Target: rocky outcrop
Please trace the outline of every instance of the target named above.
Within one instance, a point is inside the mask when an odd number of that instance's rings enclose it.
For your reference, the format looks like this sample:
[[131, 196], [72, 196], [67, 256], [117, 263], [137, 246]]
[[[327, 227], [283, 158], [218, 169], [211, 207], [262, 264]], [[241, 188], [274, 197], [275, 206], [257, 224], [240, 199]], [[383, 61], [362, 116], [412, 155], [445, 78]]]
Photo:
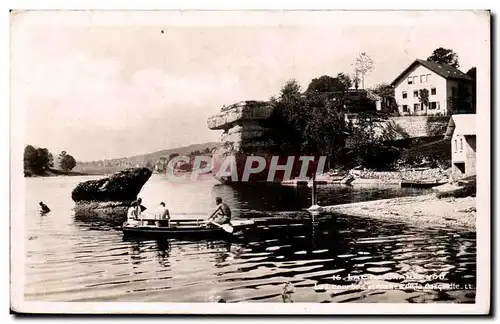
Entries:
[[223, 130], [221, 137], [222, 146], [214, 154], [224, 156], [230, 154], [264, 152], [270, 150], [273, 143], [267, 136], [269, 129], [267, 122], [271, 116], [273, 111], [272, 107], [268, 102], [252, 101], [241, 102], [222, 108], [219, 114], [209, 117], [207, 122], [209, 129], [216, 130]]
[[131, 168], [116, 173], [109, 177], [96, 180], [90, 180], [78, 184], [72, 192], [72, 198], [75, 202], [75, 215], [77, 219], [94, 218], [115, 221], [122, 221], [126, 216], [127, 210], [131, 202], [137, 199], [137, 196], [144, 185], [150, 177], [152, 173], [148, 168]]
[[[219, 113], [208, 118], [207, 123], [208, 128], [215, 130], [223, 130], [221, 137], [222, 146], [212, 153], [214, 158], [212, 171], [215, 176], [222, 162], [227, 156], [235, 156], [238, 169], [238, 176], [240, 179], [247, 156], [254, 155], [262, 156], [267, 160], [271, 158], [274, 152], [275, 144], [270, 135], [271, 129], [269, 123], [273, 113], [273, 108], [268, 102], [258, 101], [244, 101], [228, 106], [224, 106]], [[260, 176], [254, 174], [249, 177], [261, 180]], [[262, 174], [263, 177], [267, 174], [265, 169]], [[223, 178], [218, 180], [226, 182]]]
[[72, 198], [75, 202], [82, 201], [99, 201], [103, 202], [114, 201], [130, 201], [135, 200], [142, 187], [150, 177], [152, 173], [148, 168], [130, 168], [116, 173], [109, 177], [96, 180], [91, 180], [80, 183], [72, 192]]
[[246, 122], [249, 122], [254, 125], [259, 125], [259, 121], [261, 122], [270, 118], [273, 110], [269, 103], [261, 101], [242, 101], [229, 106], [224, 106], [219, 114], [209, 117], [207, 121], [208, 128], [214, 130], [223, 130], [226, 132], [235, 126], [241, 125]]

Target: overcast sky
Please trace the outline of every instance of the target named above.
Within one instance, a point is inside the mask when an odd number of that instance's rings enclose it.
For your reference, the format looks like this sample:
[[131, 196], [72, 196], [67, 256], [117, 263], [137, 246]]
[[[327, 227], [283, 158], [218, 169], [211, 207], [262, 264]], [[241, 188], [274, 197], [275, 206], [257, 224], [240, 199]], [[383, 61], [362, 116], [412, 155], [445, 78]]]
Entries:
[[489, 39], [489, 23], [485, 13], [463, 12], [245, 12], [65, 12], [27, 12], [13, 15], [11, 21], [11, 109], [23, 113], [23, 125], [17, 124], [12, 126], [24, 130], [24, 143], [44, 147], [55, 153], [65, 150], [81, 161], [128, 156], [197, 143], [219, 140], [220, 131], [210, 131], [206, 125], [207, 117], [219, 111], [221, 106], [244, 100], [265, 100], [278, 92], [287, 79], [294, 78], [305, 88], [313, 77], [353, 72], [351, 64], [359, 52], [365, 52], [373, 58], [375, 70], [366, 78], [365, 86], [391, 81], [416, 58], [426, 59], [436, 47], [452, 48], [459, 55], [460, 69], [465, 72], [482, 58], [485, 41]]

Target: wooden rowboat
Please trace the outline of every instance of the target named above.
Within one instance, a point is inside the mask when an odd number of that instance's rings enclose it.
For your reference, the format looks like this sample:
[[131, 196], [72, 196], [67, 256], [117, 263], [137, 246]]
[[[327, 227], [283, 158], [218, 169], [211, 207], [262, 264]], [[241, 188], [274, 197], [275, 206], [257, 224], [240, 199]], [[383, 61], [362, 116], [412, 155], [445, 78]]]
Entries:
[[[201, 219], [176, 219], [168, 220], [142, 219], [142, 224], [138, 226], [129, 226], [126, 221], [122, 227], [123, 233], [125, 237], [141, 236], [154, 237], [174, 237], [197, 238], [217, 237], [218, 238], [230, 237], [233, 235], [220, 227], [204, 227], [205, 220]], [[239, 221], [238, 220], [230, 222], [235, 232], [253, 225], [253, 221]]]

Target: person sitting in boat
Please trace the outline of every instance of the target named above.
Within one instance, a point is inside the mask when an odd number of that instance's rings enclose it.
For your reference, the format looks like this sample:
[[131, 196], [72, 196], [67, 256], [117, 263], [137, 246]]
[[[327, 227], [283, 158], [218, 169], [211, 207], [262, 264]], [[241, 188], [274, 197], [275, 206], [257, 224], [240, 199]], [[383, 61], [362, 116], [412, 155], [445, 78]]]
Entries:
[[41, 211], [42, 213], [46, 213], [50, 212], [50, 208], [45, 204], [41, 201], [40, 203], [39, 201], [40, 208], [41, 206]]
[[229, 224], [230, 224], [231, 218], [231, 211], [228, 205], [223, 202], [221, 197], [216, 197], [215, 201], [217, 206], [208, 219], [207, 222], [210, 223], [212, 222], [220, 225]]
[[135, 201], [131, 203], [131, 205], [128, 210], [127, 215], [127, 224], [125, 225], [132, 226], [136, 226], [140, 225], [138, 210], [137, 201]]
[[138, 198], [136, 201], [137, 215], [138, 216], [147, 209], [146, 207], [142, 205], [142, 198]]
[[[160, 226], [160, 224], [159, 220], [169, 220], [170, 218], [170, 216], [169, 211], [164, 202], [161, 202], [159, 207], [155, 214], [156, 224], [156, 226]], [[167, 221], [167, 226], [168, 228], [169, 224]]]

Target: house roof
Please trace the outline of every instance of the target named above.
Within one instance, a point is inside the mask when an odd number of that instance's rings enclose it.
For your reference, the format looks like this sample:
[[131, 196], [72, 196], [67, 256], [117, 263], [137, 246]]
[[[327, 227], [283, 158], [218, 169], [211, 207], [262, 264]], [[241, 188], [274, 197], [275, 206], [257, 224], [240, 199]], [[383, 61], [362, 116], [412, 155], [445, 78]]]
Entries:
[[464, 80], [473, 81], [473, 79], [458, 69], [454, 67], [449, 65], [418, 59], [417, 59], [407, 67], [402, 73], [397, 76], [391, 84], [393, 86], [411, 70], [417, 65], [422, 65], [430, 70], [443, 77], [447, 79], [460, 79]]
[[460, 114], [458, 115], [452, 115], [448, 123], [447, 129], [445, 135], [445, 139], [447, 140], [451, 139], [454, 132], [456, 132], [462, 135], [476, 135], [476, 114]]

